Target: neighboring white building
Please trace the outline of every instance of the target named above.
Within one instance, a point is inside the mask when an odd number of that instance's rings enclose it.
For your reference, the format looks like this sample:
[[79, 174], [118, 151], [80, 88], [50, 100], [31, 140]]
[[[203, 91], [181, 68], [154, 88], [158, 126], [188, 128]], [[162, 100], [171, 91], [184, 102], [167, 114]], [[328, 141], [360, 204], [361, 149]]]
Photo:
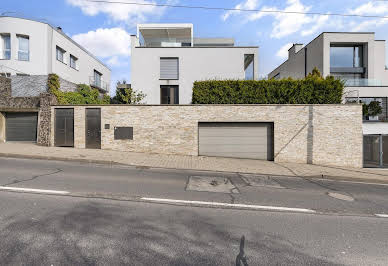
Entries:
[[0, 19], [0, 72], [3, 76], [16, 75], [47, 75], [51, 73], [55, 73], [65, 80], [78, 84], [87, 84], [109, 92], [110, 78], [110, 69], [84, 48], [69, 37], [63, 32], [61, 28], [56, 28], [47, 23], [28, 19], [14, 17], [2, 16]]
[[131, 85], [133, 89], [142, 91], [147, 95], [145, 100], [146, 104], [190, 104], [192, 97], [192, 88], [195, 81], [214, 79], [220, 80], [229, 79], [258, 79], [258, 46], [234, 46], [234, 40], [229, 38], [193, 38], [193, 24], [139, 24], [137, 28], [137, 35], [131, 36]]
[[388, 127], [387, 123], [382, 123], [388, 121], [388, 72], [386, 64], [386, 48], [384, 40], [375, 40], [375, 34], [371, 32], [324, 32], [317, 37], [308, 44], [304, 46], [301, 44], [294, 44], [289, 50], [289, 55], [287, 60], [269, 74], [268, 78], [280, 79], [289, 77], [294, 78], [303, 78], [312, 71], [314, 67], [317, 67], [324, 77], [331, 75], [345, 80], [344, 102], [361, 100], [360, 101], [366, 103], [373, 101], [379, 101], [382, 108], [382, 113], [377, 117], [364, 117], [364, 119], [378, 119], [373, 121], [369, 121], [365, 120], [363, 124], [364, 142], [364, 159], [365, 165], [388, 166], [388, 137], [382, 135], [388, 134]]

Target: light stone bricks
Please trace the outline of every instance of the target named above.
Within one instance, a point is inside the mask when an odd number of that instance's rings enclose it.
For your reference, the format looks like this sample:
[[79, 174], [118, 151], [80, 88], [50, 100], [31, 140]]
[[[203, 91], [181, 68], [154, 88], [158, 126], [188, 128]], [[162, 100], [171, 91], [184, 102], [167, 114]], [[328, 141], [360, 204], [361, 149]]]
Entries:
[[[101, 108], [101, 148], [110, 150], [198, 156], [198, 122], [274, 122], [274, 148], [275, 162], [285, 162], [308, 163], [337, 166], [362, 168], [362, 112], [361, 105], [180, 105], [174, 106], [152, 105], [107, 105], [103, 106], [74, 106], [74, 124], [75, 148], [85, 148], [85, 108]], [[124, 127], [126, 126], [133, 127], [133, 140], [114, 140], [114, 127]], [[54, 106], [51, 111], [54, 112], [54, 108], [69, 108], [69, 106]], [[104, 129], [104, 124], [110, 124], [110, 129]], [[50, 143], [54, 143], [52, 135]]]

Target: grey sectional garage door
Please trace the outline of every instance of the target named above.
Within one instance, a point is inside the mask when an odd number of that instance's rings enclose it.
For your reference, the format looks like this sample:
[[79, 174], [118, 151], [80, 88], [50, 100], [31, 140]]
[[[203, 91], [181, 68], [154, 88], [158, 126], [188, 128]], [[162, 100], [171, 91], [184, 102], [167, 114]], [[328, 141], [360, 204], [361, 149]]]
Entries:
[[239, 122], [233, 123], [211, 123], [201, 122], [199, 125], [199, 155], [208, 156], [233, 157], [238, 158], [249, 158], [256, 159], [273, 160], [273, 123], [243, 123]]
[[37, 125], [38, 117], [37, 113], [6, 113], [6, 141], [36, 141], [37, 137]]

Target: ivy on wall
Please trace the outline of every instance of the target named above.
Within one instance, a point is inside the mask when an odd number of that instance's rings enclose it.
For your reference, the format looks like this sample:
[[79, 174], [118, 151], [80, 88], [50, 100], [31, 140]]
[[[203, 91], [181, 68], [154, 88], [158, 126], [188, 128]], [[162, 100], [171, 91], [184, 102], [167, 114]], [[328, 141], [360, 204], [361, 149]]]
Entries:
[[73, 92], [64, 92], [60, 90], [60, 81], [58, 75], [54, 74], [49, 74], [47, 83], [48, 91], [54, 95], [57, 98], [58, 104], [67, 104], [71, 105], [84, 104], [109, 104], [110, 100], [110, 95], [104, 94], [102, 98], [99, 95], [99, 91], [85, 84], [79, 84], [77, 90]]

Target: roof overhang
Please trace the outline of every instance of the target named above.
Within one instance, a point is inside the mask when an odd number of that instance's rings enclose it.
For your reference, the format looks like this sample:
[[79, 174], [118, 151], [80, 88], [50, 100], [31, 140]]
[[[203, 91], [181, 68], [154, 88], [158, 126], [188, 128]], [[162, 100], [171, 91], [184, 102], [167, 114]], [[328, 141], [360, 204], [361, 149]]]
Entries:
[[137, 29], [137, 37], [140, 38], [140, 34], [147, 44], [147, 40], [159, 39], [163, 39], [168, 40], [173, 39], [186, 40], [192, 43], [193, 33], [193, 24], [138, 24]]

